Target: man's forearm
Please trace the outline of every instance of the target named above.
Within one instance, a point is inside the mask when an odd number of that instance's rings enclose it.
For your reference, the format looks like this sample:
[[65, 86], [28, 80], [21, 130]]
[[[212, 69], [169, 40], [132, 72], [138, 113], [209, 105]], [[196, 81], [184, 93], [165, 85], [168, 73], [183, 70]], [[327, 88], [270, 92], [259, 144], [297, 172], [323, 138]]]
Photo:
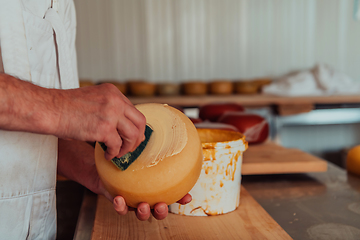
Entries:
[[105, 84], [75, 89], [62, 90], [58, 89], [49, 89], [37, 86], [28, 82], [20, 80], [5, 74], [0, 74], [0, 129], [15, 131], [21, 131], [53, 135], [65, 139], [72, 139], [93, 142], [97, 141], [106, 143], [107, 148], [106, 155], [109, 160], [118, 155], [119, 157], [135, 148], [143, 141], [146, 121], [144, 115], [136, 109], [126, 97], [112, 84]]
[[7, 74], [0, 74], [0, 129], [14, 131], [21, 131], [45, 134], [54, 134], [56, 126], [59, 120], [59, 114], [56, 110], [56, 97], [52, 90], [40, 87], [28, 82], [20, 80]]

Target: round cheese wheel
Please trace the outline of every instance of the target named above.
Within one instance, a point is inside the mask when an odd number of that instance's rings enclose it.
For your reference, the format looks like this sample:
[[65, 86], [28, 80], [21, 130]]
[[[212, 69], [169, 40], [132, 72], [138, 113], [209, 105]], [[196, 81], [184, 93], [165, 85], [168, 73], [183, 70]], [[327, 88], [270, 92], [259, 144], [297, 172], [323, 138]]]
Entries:
[[144, 81], [130, 81], [132, 82], [128, 82], [129, 92], [130, 90], [131, 95], [141, 97], [150, 97], [155, 95], [156, 91], [156, 84]]
[[231, 81], [225, 80], [216, 80], [218, 81], [214, 81], [209, 84], [209, 90], [211, 94], [220, 95], [229, 95], [233, 93], [233, 84]]
[[357, 175], [360, 176], [360, 145], [358, 145], [356, 146], [351, 148], [348, 152], [346, 158], [346, 167], [347, 171]]
[[98, 173], [106, 188], [113, 197], [120, 195], [124, 197], [127, 205], [136, 208], [140, 202], [147, 202], [152, 209], [156, 203], [163, 202], [169, 205], [179, 200], [188, 193], [195, 184], [201, 172], [203, 158], [201, 142], [195, 127], [188, 117], [178, 110], [165, 104], [159, 104], [151, 103], [136, 105], [136, 108], [145, 115], [148, 126], [154, 130], [145, 148], [135, 161], [124, 171], [120, 170], [110, 161], [104, 159], [104, 152], [99, 143], [96, 144], [95, 151], [95, 160]]
[[253, 81], [240, 81], [235, 83], [235, 92], [239, 94], [254, 94], [258, 93], [259, 89], [259, 88], [258, 84]]
[[190, 81], [192, 82], [183, 83], [183, 93], [186, 95], [195, 96], [206, 95], [207, 93], [207, 84], [203, 82], [197, 81]]
[[159, 83], [161, 84], [157, 84], [157, 93], [161, 96], [172, 96], [179, 95], [180, 93], [180, 85], [175, 83]]
[[215, 102], [211, 103], [208, 103], [200, 106], [199, 109], [199, 117], [203, 120], [207, 120], [215, 122], [225, 113], [231, 111], [244, 112], [244, 110], [245, 110], [243, 106], [237, 103], [227, 102]]

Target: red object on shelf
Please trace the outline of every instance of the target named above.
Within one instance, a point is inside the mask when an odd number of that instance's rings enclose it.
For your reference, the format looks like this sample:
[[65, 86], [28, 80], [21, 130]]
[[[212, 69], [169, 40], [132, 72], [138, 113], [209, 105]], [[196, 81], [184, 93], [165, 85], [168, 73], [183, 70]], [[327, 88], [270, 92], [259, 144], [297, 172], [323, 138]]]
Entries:
[[232, 111], [244, 112], [244, 107], [239, 104], [233, 103], [209, 103], [211, 104], [206, 104], [200, 107], [199, 110], [199, 117], [203, 120], [208, 120], [214, 122], [218, 120], [220, 116], [227, 112]]
[[267, 140], [269, 133], [269, 125], [265, 118], [259, 115], [251, 113], [239, 112], [226, 112], [219, 118], [219, 122], [233, 125], [243, 134], [244, 134], [249, 144], [254, 144], [261, 143]]

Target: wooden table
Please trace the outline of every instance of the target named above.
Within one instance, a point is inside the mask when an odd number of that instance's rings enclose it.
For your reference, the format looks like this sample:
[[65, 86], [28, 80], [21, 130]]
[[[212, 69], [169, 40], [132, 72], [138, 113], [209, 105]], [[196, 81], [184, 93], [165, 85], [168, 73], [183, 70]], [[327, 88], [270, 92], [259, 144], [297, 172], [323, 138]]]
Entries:
[[[266, 211], [290, 236], [291, 238], [301, 240], [310, 240], [317, 239], [321, 240], [338, 239], [360, 239], [360, 178], [351, 174], [349, 175], [342, 169], [330, 163], [327, 172], [296, 174], [291, 174], [243, 176], [242, 182], [248, 192]], [[86, 191], [79, 217], [74, 240], [87, 240], [91, 239], [94, 223], [97, 200], [97, 195]], [[239, 224], [241, 229], [246, 223], [251, 221], [249, 219], [244, 222]], [[96, 224], [108, 224], [104, 222]], [[263, 238], [252, 238], [255, 239], [265, 239]], [[185, 228], [181, 231], [187, 231]], [[258, 233], [254, 233], [258, 237]]]
[[134, 214], [128, 214], [124, 216], [119, 216], [114, 210], [111, 203], [102, 196], [98, 198], [95, 220], [91, 238], [92, 240], [101, 239], [172, 239], [205, 239], [209, 240], [226, 239], [274, 239], [278, 240], [291, 238], [264, 210], [251, 196], [244, 187], [241, 190], [241, 202], [239, 207], [234, 211], [224, 215], [205, 217], [183, 216], [170, 213], [166, 219], [159, 221], [151, 217], [148, 221], [139, 221]]

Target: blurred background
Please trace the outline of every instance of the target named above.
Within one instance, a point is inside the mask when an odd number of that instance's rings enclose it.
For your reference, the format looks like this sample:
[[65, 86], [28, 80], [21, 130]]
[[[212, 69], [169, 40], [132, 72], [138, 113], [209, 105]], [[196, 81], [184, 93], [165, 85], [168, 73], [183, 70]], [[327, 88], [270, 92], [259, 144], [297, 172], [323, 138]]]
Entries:
[[266, 76], [278, 76], [296, 70], [312, 67], [317, 63], [326, 63], [360, 81], [360, 16], [356, 0], [193, 0], [75, 0], [78, 25], [77, 42], [79, 77], [96, 80], [110, 78], [122, 81], [129, 79], [146, 79], [153, 82], [167, 81], [172, 82], [180, 82], [192, 79], [208, 80], [221, 78], [232, 79], [243, 79]]
[[[347, 75], [355, 82], [360, 82], [360, 9], [358, 0], [197, 0], [75, 0], [77, 15], [77, 45], [79, 77], [96, 83], [111, 80], [122, 83], [137, 79], [141, 79], [151, 83], [182, 83], [195, 80], [209, 83], [214, 79], [245, 80], [265, 77], [273, 79], [294, 71], [310, 69], [319, 63], [327, 64], [336, 70]], [[332, 110], [345, 109], [351, 112], [348, 118], [344, 112], [331, 111], [329, 115], [314, 116], [322, 121], [290, 120], [274, 116], [270, 109], [258, 109], [258, 111], [273, 122], [273, 137], [286, 147], [295, 147], [330, 160], [342, 165], [343, 154], [346, 149], [360, 143], [360, 121], [359, 104], [315, 106]], [[344, 117], [333, 121], [324, 121], [340, 114]]]

